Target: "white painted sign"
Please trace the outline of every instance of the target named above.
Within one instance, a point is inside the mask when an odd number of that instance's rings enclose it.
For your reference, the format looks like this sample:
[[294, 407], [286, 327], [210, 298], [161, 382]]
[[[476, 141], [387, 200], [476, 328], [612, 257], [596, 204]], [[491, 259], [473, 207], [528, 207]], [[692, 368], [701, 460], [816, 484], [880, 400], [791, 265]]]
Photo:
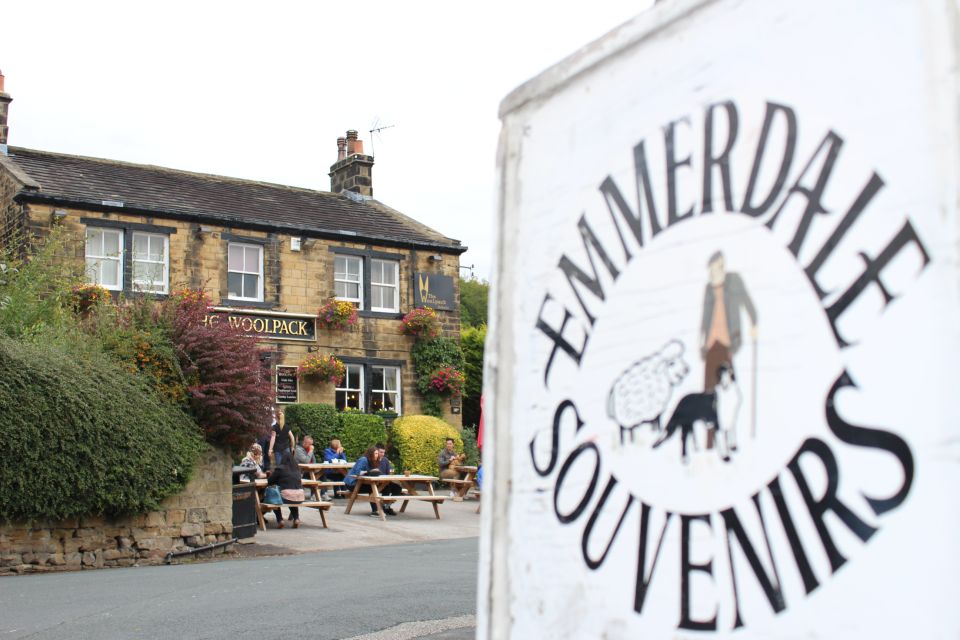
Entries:
[[480, 638], [550, 638], [956, 638], [960, 632], [956, 487], [960, 486], [960, 410], [957, 402], [960, 325], [957, 214], [957, 15], [953, 1], [674, 0], [658, 6], [514, 92], [503, 104], [499, 267], [496, 276], [487, 404], [493, 407], [485, 443], [488, 470], [482, 558]]

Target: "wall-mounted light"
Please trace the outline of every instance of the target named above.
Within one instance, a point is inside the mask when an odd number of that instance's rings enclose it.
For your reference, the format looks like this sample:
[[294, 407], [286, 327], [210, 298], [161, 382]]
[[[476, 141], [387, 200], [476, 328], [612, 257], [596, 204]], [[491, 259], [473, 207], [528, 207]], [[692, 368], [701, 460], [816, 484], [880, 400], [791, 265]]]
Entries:
[[318, 352], [321, 348], [318, 346], [308, 346], [307, 348], [307, 352], [310, 353]]
[[302, 244], [302, 238], [295, 236], [291, 236], [290, 241], [290, 247], [291, 251], [298, 252], [301, 250]]
[[200, 225], [196, 232], [197, 235], [210, 234], [214, 232], [214, 228], [206, 225]]
[[55, 209], [52, 214], [52, 222], [55, 224], [62, 222], [68, 215], [66, 211], [61, 209]]
[[439, 254], [433, 254], [428, 257], [429, 262], [441, 262], [443, 258], [443, 256]]

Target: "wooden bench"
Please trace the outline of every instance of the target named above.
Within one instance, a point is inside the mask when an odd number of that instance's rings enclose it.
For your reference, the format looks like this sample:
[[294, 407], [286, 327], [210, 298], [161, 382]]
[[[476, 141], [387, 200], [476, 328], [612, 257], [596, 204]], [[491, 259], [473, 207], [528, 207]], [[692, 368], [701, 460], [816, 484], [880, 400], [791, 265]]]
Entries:
[[319, 511], [324, 529], [328, 527], [325, 512], [333, 506], [331, 502], [319, 501], [305, 501], [299, 504], [295, 503], [273, 504], [261, 503], [261, 512], [265, 513], [269, 511], [285, 508], [315, 508]]
[[457, 495], [452, 499], [457, 502], [461, 502], [464, 498], [469, 490], [469, 488], [475, 486], [475, 483], [473, 479], [447, 479], [441, 478], [441, 482], [448, 484]]

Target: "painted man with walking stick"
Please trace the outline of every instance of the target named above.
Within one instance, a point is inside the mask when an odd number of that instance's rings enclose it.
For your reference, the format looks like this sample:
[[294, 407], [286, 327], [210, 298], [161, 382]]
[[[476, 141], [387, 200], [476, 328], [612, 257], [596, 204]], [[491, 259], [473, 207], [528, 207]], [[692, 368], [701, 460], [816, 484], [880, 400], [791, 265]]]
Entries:
[[[704, 391], [711, 394], [717, 385], [720, 368], [725, 365], [735, 372], [733, 361], [742, 344], [741, 321], [741, 310], [745, 310], [750, 318], [753, 347], [753, 391], [750, 405], [755, 408], [756, 394], [756, 341], [758, 330], [756, 309], [739, 274], [726, 271], [723, 253], [717, 250], [708, 260], [709, 281], [705, 289], [701, 330], [701, 356], [704, 361]], [[714, 448], [714, 432], [710, 429], [707, 440], [707, 448]], [[751, 433], [755, 436], [755, 409], [751, 416]]]

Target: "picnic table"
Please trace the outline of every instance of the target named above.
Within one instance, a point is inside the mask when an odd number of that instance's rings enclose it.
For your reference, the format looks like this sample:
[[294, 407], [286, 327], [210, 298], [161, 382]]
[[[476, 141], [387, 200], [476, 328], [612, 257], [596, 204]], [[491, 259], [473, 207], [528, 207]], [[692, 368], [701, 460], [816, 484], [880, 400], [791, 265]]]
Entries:
[[458, 502], [463, 501], [470, 489], [476, 486], [476, 474], [478, 470], [477, 466], [451, 464], [450, 468], [462, 474], [462, 477], [458, 479], [443, 479], [442, 481], [450, 485], [451, 489], [456, 494], [453, 501]]
[[284, 507], [307, 508], [314, 508], [318, 509], [321, 519], [324, 528], [328, 528], [325, 513], [332, 506], [331, 502], [319, 500], [319, 496], [315, 501], [305, 501], [301, 503], [286, 503], [278, 505], [264, 503], [262, 499], [262, 495], [268, 485], [268, 479], [255, 479], [255, 485], [256, 489], [255, 494], [257, 519], [260, 529], [264, 531], [266, 530], [264, 515], [266, 512], [280, 509]]
[[[403, 501], [399, 512], [404, 513], [409, 501], [425, 501], [431, 503], [437, 520], [440, 516], [438, 505], [444, 503], [444, 497], [435, 495], [432, 483], [439, 478], [433, 476], [389, 474], [372, 476], [366, 475], [357, 476], [355, 485], [349, 496], [345, 512], [347, 515], [351, 512], [353, 505], [357, 500], [376, 503], [381, 521], [385, 520], [384, 503]], [[392, 482], [399, 484], [406, 493], [394, 496], [383, 496], [379, 490]], [[426, 485], [428, 494], [420, 494], [416, 487], [417, 483]], [[364, 486], [370, 486], [370, 494], [361, 494], [360, 489]]]
[[309, 478], [302, 481], [305, 489], [309, 488], [313, 491], [315, 499], [321, 501], [321, 489], [332, 488], [336, 490], [345, 486], [343, 480], [337, 481], [323, 480], [325, 472], [331, 471], [339, 474], [344, 478], [353, 466], [353, 463], [305, 463], [298, 465], [300, 469], [308, 474]]

